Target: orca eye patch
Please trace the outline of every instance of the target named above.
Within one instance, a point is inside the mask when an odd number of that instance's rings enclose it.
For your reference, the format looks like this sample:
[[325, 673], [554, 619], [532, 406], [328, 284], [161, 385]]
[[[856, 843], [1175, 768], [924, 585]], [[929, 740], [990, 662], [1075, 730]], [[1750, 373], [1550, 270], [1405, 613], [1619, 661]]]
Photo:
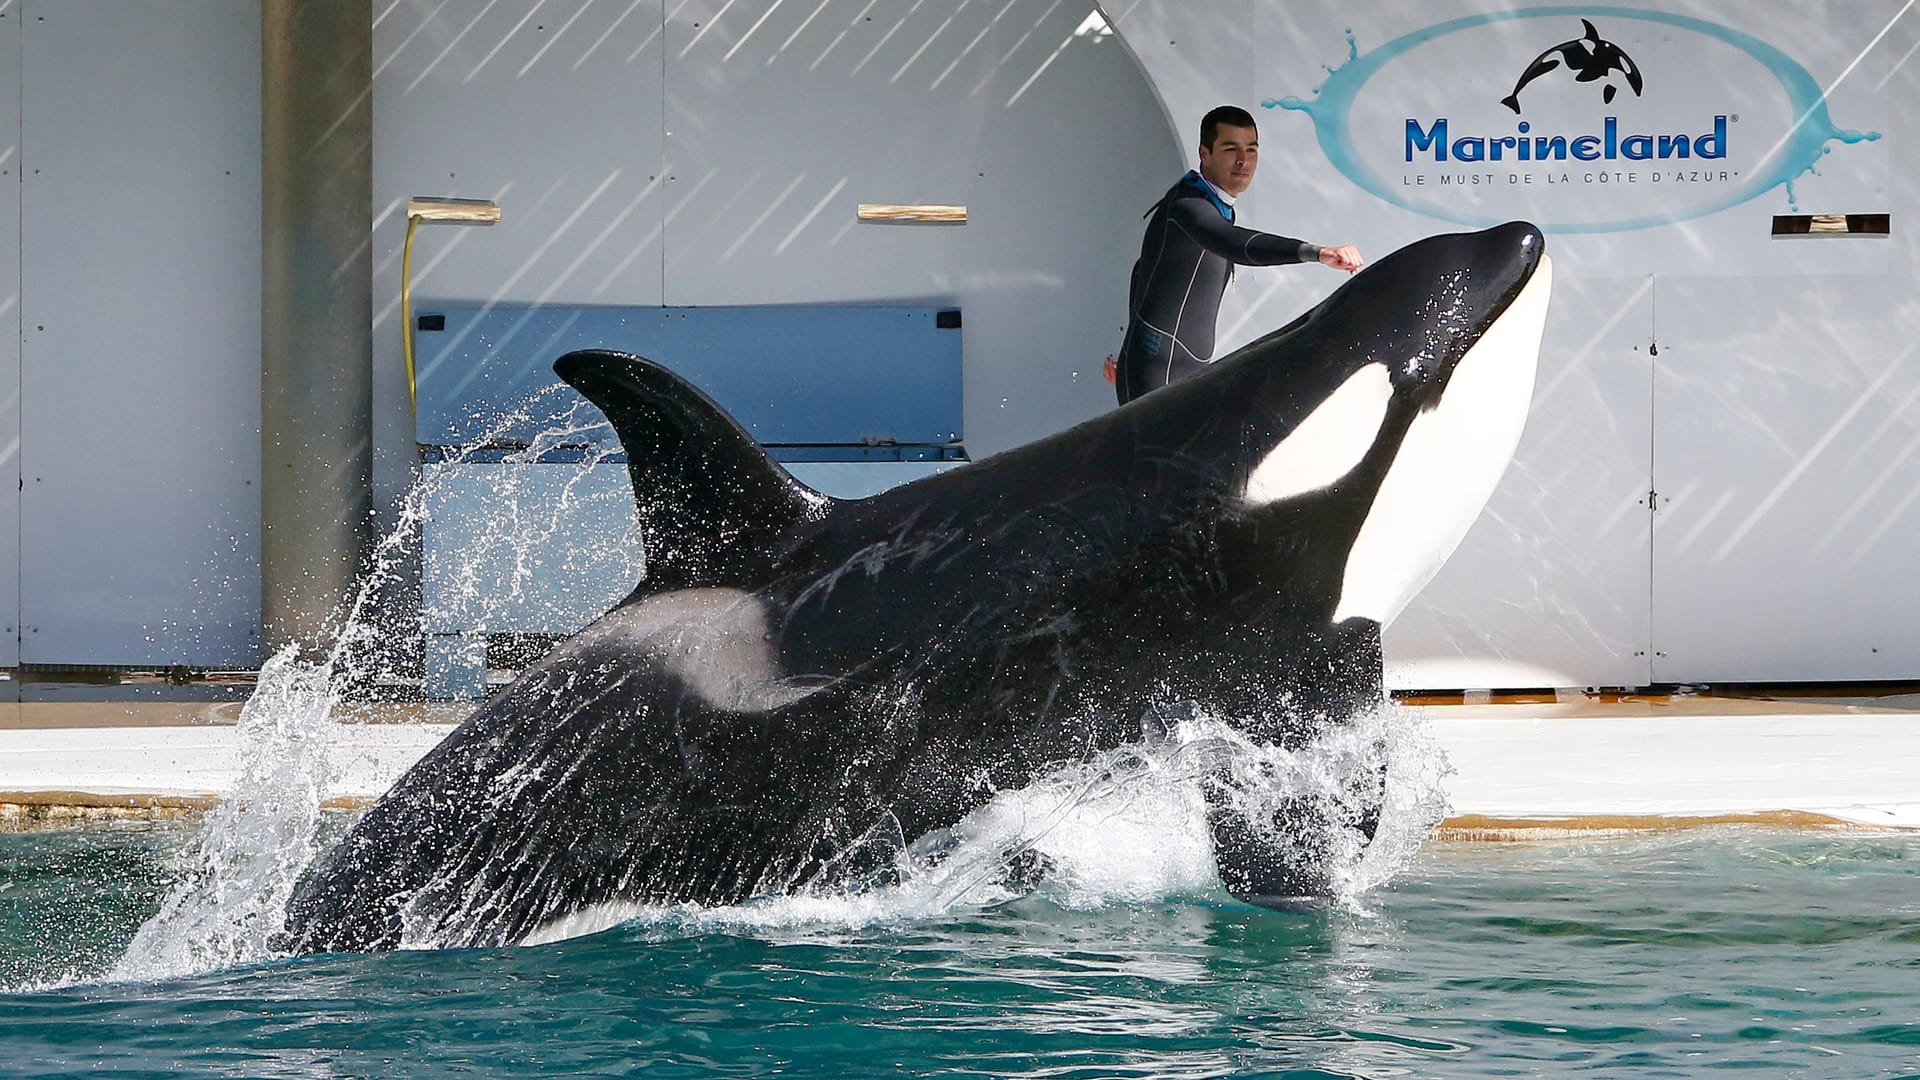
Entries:
[[1264, 456], [1250, 474], [1243, 499], [1252, 506], [1265, 505], [1327, 487], [1351, 472], [1370, 451], [1386, 415], [1393, 393], [1392, 378], [1385, 364], [1370, 363], [1355, 372]]

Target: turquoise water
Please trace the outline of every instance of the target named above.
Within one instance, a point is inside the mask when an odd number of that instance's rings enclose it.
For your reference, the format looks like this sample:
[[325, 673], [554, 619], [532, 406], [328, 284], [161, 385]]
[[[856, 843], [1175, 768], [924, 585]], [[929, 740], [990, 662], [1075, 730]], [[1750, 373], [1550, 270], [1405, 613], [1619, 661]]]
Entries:
[[177, 875], [195, 829], [173, 826], [0, 834], [0, 1075], [273, 1076], [487, 1075], [1205, 1077], [1697, 1076], [1734, 1070], [1762, 1076], [1920, 1077], [1920, 836], [1721, 830], [1628, 839], [1500, 845], [1429, 844], [1390, 885], [1365, 893], [1357, 909], [1289, 915], [1235, 906], [1207, 889], [1146, 901], [1029, 898], [924, 917], [870, 920], [854, 905], [656, 914], [595, 935], [519, 949], [297, 958], [142, 982], [72, 982], [109, 969]]

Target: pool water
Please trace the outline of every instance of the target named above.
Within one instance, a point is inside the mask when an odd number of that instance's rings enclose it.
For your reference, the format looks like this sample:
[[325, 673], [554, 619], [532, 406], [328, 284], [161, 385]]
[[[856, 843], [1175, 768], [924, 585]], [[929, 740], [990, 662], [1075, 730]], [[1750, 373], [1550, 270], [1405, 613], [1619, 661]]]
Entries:
[[1621, 838], [1500, 845], [1429, 843], [1395, 879], [1346, 908], [1294, 915], [1237, 906], [1212, 887], [1149, 899], [1037, 893], [1009, 902], [893, 918], [849, 902], [644, 913], [607, 931], [533, 947], [277, 959], [147, 981], [100, 982], [179, 874], [196, 827], [156, 824], [0, 835], [0, 1075], [427, 1076], [459, 1075], [1213, 1077], [1693, 1076], [1741, 1070], [1768, 1077], [1920, 1077], [1920, 835], [1723, 829]]

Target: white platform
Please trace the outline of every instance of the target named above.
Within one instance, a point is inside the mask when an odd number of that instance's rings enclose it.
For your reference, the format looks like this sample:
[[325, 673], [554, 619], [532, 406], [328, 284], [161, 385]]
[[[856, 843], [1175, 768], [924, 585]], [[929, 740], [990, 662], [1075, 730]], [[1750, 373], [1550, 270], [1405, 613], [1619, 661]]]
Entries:
[[1896, 710], [1794, 703], [1696, 699], [1662, 706], [1645, 703], [1463, 706], [1431, 709], [1439, 737], [1456, 771], [1447, 784], [1454, 814], [1529, 821], [1617, 817], [1705, 818], [1797, 812], [1876, 826], [1920, 829], [1920, 714]]
[[[1626, 700], [1423, 706], [1456, 772], [1447, 780], [1453, 826], [1479, 833], [1548, 828], [1630, 827], [1743, 817], [1789, 821], [1795, 813], [1881, 827], [1920, 828], [1920, 710], [1872, 705], [1706, 698], [1646, 698]], [[98, 805], [208, 802], [232, 788], [241, 771], [232, 706], [116, 706], [0, 705], [0, 803]], [[338, 779], [332, 790], [337, 803], [358, 804], [373, 798], [450, 730], [462, 710], [443, 706], [428, 714], [413, 708], [414, 722], [343, 723], [329, 744]]]

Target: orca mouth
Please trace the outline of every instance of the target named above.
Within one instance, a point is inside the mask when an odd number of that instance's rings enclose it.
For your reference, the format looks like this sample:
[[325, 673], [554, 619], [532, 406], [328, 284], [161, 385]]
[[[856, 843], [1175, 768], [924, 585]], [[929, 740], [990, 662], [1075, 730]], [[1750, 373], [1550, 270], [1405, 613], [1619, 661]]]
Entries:
[[[1551, 291], [1552, 261], [1542, 252], [1536, 252], [1526, 263], [1521, 274], [1450, 366], [1439, 392], [1422, 405], [1425, 410], [1440, 409], [1467, 373], [1488, 373], [1490, 368], [1500, 368], [1510, 375], [1518, 375], [1517, 367], [1526, 366], [1525, 379], [1529, 393]], [[1497, 407], [1492, 403], [1477, 400], [1466, 404], [1467, 409]], [[1522, 419], [1527, 401], [1521, 401]]]
[[1504, 262], [1492, 262], [1494, 279], [1468, 288], [1497, 290], [1492, 297], [1480, 295], [1487, 314], [1445, 370], [1407, 429], [1350, 552], [1334, 621], [1360, 616], [1386, 626], [1434, 576], [1480, 516], [1518, 446], [1530, 406], [1553, 275], [1541, 235], [1530, 225], [1518, 223], [1464, 239], [1477, 243], [1491, 240], [1505, 246]]
[[[1398, 394], [1417, 394], [1425, 408], [1442, 398], [1451, 374], [1475, 344], [1502, 320], [1533, 279], [1546, 256], [1545, 237], [1529, 222], [1515, 221], [1477, 232], [1432, 235], [1391, 253], [1362, 269], [1317, 307], [1248, 348], [1302, 335], [1305, 340], [1325, 343], [1349, 365], [1377, 361], [1389, 365]], [[1342, 354], [1342, 343], [1355, 348]]]
[[1459, 336], [1444, 357], [1434, 357], [1438, 368], [1433, 374], [1433, 390], [1422, 405], [1423, 409], [1434, 409], [1444, 398], [1454, 374], [1490, 336], [1499, 336], [1516, 304], [1522, 301], [1543, 265], [1551, 266], [1546, 257], [1544, 236], [1529, 222], [1512, 222], [1477, 233], [1434, 238], [1436, 242], [1455, 242], [1468, 248], [1457, 256], [1459, 269], [1447, 289], [1454, 294], [1441, 301], [1455, 307], [1454, 319], [1474, 319], [1471, 324], [1450, 327]]
[[1512, 222], [1486, 231], [1482, 235], [1490, 243], [1518, 252], [1518, 257], [1512, 260], [1514, 279], [1507, 289], [1505, 300], [1494, 315], [1496, 321], [1522, 295], [1543, 265], [1549, 265], [1544, 237], [1537, 227], [1527, 222]]
[[[1361, 353], [1343, 358], [1349, 366], [1282, 440], [1252, 468], [1242, 495], [1248, 505], [1266, 505], [1333, 485], [1373, 453], [1399, 401], [1411, 403], [1418, 416], [1434, 412], [1449, 395], [1455, 375], [1477, 355], [1531, 355], [1532, 347], [1524, 342], [1532, 316], [1516, 312], [1534, 295], [1544, 311], [1544, 238], [1532, 224], [1517, 222], [1476, 233], [1435, 236], [1398, 250], [1362, 272], [1318, 311], [1274, 335], [1282, 338], [1296, 329], [1330, 339], [1365, 341]], [[1391, 326], [1389, 333], [1376, 339], [1354, 326]], [[1526, 405], [1507, 402], [1489, 406], [1506, 412]]]

